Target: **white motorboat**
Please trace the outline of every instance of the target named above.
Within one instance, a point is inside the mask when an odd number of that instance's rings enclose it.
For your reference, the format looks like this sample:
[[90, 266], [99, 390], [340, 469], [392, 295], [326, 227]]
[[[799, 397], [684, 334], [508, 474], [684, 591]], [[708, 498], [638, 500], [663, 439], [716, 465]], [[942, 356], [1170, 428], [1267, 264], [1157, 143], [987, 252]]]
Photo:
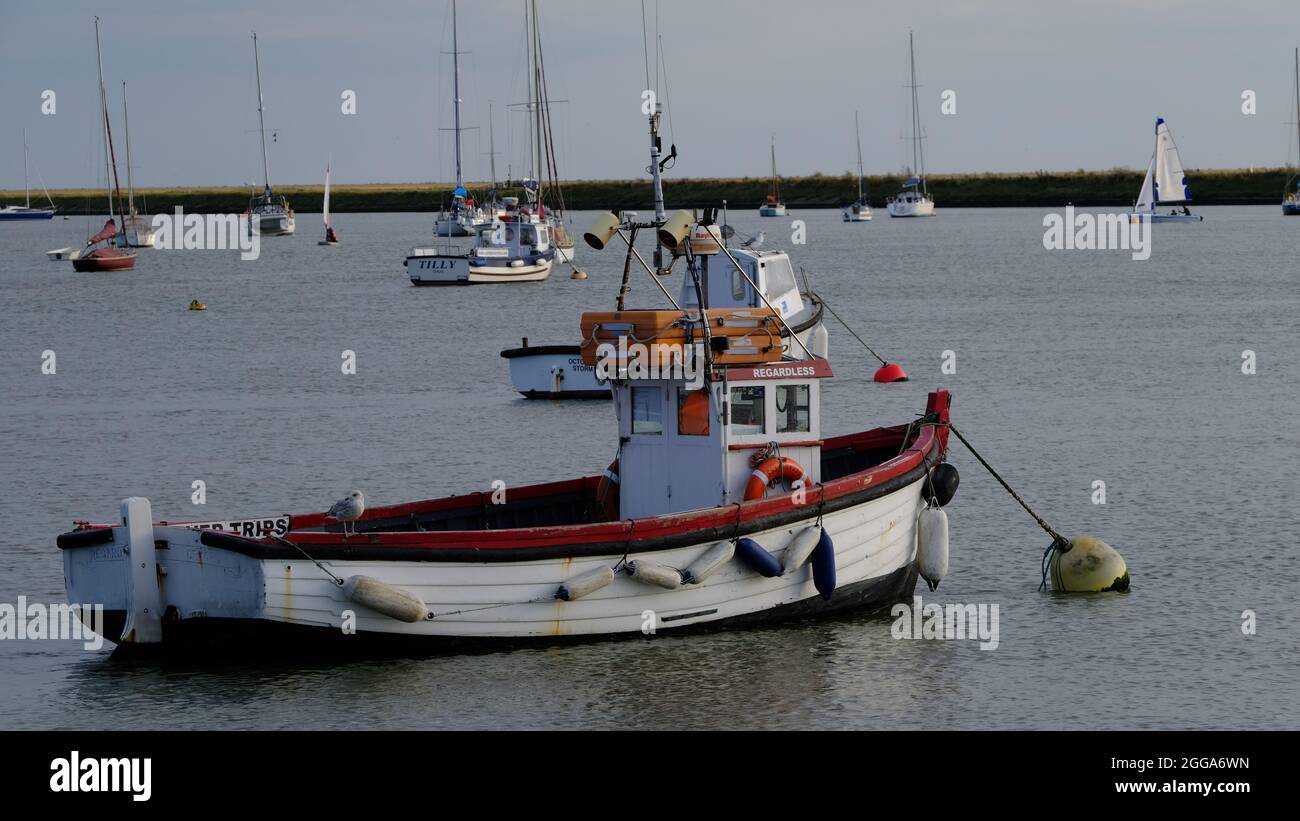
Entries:
[[[1129, 221], [1148, 219], [1152, 222], [1167, 222], [1186, 223], [1201, 222], [1204, 217], [1191, 213], [1187, 206], [1192, 197], [1179, 153], [1167, 124], [1163, 118], [1157, 118], [1155, 129], [1155, 148]], [[1167, 212], [1161, 213], [1159, 209], [1169, 207]]]
[[864, 171], [861, 147], [858, 112], [855, 111], [855, 134], [857, 149], [858, 177], [857, 182], [857, 199], [851, 204], [842, 208], [842, 221], [847, 222], [863, 222], [870, 221], [873, 215], [864, 188]]
[[269, 181], [269, 163], [265, 129], [263, 96], [260, 78], [260, 61], [256, 32], [252, 36], [255, 60], [255, 69], [258, 97], [257, 109], [258, 113], [264, 176], [264, 187], [261, 196], [255, 196], [250, 199], [248, 210], [249, 220], [249, 234], [255, 231], [264, 236], [279, 236], [292, 235], [295, 230], [295, 216], [284, 195], [275, 195]]
[[478, 226], [474, 246], [466, 253], [450, 246], [414, 248], [403, 262], [413, 285], [459, 285], [542, 281], [549, 276], [556, 254], [550, 240], [550, 227], [525, 210], [516, 209], [517, 201], [507, 197], [508, 212], [506, 216], [489, 224]]
[[887, 211], [891, 217], [904, 218], [934, 216], [936, 204], [929, 194], [925, 174], [925, 161], [923, 144], [924, 136], [918, 99], [913, 39], [913, 34], [909, 30], [909, 52], [911, 107], [912, 112], [911, 133], [913, 163], [908, 176], [903, 183], [903, 190], [897, 195], [887, 198]]

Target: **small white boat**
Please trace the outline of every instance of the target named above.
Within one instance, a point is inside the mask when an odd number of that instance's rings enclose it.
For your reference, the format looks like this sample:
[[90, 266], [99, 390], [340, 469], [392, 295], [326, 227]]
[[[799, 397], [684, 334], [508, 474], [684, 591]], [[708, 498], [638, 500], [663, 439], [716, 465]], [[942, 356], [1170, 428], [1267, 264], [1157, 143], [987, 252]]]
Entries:
[[887, 212], [891, 217], [906, 218], [934, 216], [935, 204], [929, 194], [925, 174], [925, 163], [923, 143], [924, 134], [921, 122], [917, 89], [913, 34], [909, 29], [910, 90], [911, 94], [912, 120], [911, 125], [914, 175], [909, 168], [909, 177], [903, 181], [903, 190], [897, 195], [887, 198], [886, 204]]
[[324, 239], [318, 241], [318, 245], [325, 246], [335, 246], [339, 244], [337, 235], [330, 222], [330, 164], [327, 159], [327, 166], [325, 174], [325, 183], [323, 199], [323, 220], [325, 232]]
[[49, 260], [53, 261], [72, 260], [76, 259], [80, 256], [81, 250], [73, 247], [66, 247], [46, 252]]
[[779, 179], [776, 168], [774, 140], [774, 135], [771, 142], [771, 173], [769, 193], [759, 208], [759, 216], [764, 217], [777, 217], [786, 216], [787, 212], [786, 206], [781, 197]]
[[847, 222], [863, 222], [870, 221], [873, 215], [868, 201], [868, 197], [864, 190], [864, 172], [860, 138], [860, 133], [858, 112], [855, 111], [855, 134], [857, 149], [858, 175], [858, 181], [857, 199], [851, 204], [842, 208], [842, 221]]
[[260, 61], [256, 32], [252, 36], [254, 49], [256, 82], [257, 81], [259, 126], [264, 174], [264, 188], [260, 197], [256, 196], [250, 198], [248, 210], [250, 236], [254, 231], [263, 236], [281, 236], [292, 235], [295, 230], [295, 215], [284, 196], [274, 194], [269, 181], [269, 161], [265, 130], [263, 97], [260, 79]]
[[550, 243], [550, 228], [531, 214], [517, 210], [509, 213], [505, 218], [478, 227], [475, 245], [468, 253], [449, 247], [413, 248], [403, 264], [413, 285], [459, 285], [501, 283], [535, 282], [546, 279], [550, 275], [556, 251]]
[[[1184, 223], [1201, 222], [1204, 217], [1191, 213], [1186, 204], [1190, 202], [1192, 197], [1181, 159], [1169, 128], [1163, 118], [1157, 118], [1155, 129], [1155, 148], [1129, 222], [1145, 218], [1153, 222], [1167, 222]], [[1170, 208], [1164, 214], [1158, 210], [1165, 207]]]
[[525, 337], [520, 347], [502, 350], [500, 356], [509, 362], [510, 375], [513, 388], [528, 399], [607, 399], [612, 396], [608, 384], [596, 378], [595, 367], [584, 362], [579, 344], [530, 346]]

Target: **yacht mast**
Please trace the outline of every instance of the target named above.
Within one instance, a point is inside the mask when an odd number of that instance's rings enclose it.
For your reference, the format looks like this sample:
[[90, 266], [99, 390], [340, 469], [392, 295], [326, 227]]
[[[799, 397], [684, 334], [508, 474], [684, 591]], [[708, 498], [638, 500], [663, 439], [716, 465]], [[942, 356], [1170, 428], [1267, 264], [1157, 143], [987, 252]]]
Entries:
[[134, 215], [135, 211], [133, 200], [133, 181], [131, 152], [129, 134], [129, 117], [127, 99], [127, 85], [124, 80], [123, 89], [124, 127], [125, 133], [126, 157], [128, 184], [128, 212]]
[[104, 138], [104, 153], [106, 176], [106, 187], [108, 195], [109, 216], [114, 214], [114, 206], [112, 194], [112, 172], [111, 168], [107, 111], [106, 93], [103, 81], [102, 62], [102, 56], [100, 42], [99, 17], [94, 18], [96, 37], [96, 50], [102, 122]]
[[271, 194], [269, 182], [269, 167], [267, 147], [265, 138], [264, 111], [261, 82], [260, 81], [260, 61], [258, 51], [256, 31], [252, 35], [255, 57], [255, 68], [258, 96], [258, 102], [259, 128], [261, 136], [261, 143], [264, 172], [264, 197], [269, 201]]
[[913, 146], [915, 174], [919, 178], [923, 194], [928, 195], [928, 188], [924, 173], [924, 158], [922, 142], [920, 113], [917, 89], [913, 39], [913, 32], [909, 29], [909, 56], [911, 79], [911, 93], [913, 117]]
[[26, 207], [30, 209], [30, 194], [28, 174], [28, 146], [26, 138], [25, 130], [24, 128], [22, 134], [23, 138], [24, 160], [24, 183], [26, 194]]
[[457, 19], [457, 7], [456, 0], [452, 0], [453, 44], [453, 92], [454, 114], [454, 132], [456, 179], [456, 188], [460, 190], [463, 186], [461, 151], [460, 99], [459, 92], [459, 79]]
[[858, 176], [858, 199], [860, 203], [863, 198], [863, 163], [860, 140], [859, 112], [855, 111], [855, 135], [857, 146]]

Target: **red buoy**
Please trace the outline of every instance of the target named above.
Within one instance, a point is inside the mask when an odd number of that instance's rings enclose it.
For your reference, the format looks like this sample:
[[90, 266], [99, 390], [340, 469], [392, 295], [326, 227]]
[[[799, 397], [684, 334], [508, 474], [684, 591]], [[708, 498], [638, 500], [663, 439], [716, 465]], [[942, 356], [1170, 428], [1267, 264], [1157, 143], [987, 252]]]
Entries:
[[902, 367], [895, 363], [885, 363], [874, 373], [874, 381], [878, 383], [887, 383], [907, 381], [908, 377]]

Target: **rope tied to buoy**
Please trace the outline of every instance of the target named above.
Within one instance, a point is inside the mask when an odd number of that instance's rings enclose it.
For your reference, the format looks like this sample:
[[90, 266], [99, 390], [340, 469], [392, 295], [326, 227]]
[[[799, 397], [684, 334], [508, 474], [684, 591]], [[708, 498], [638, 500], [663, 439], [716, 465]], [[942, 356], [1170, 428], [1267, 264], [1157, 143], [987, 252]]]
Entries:
[[1051, 536], [1053, 540], [1046, 550], [1042, 560], [1042, 575], [1039, 588], [1040, 592], [1046, 589], [1049, 571], [1054, 553], [1065, 553], [1071, 549], [1071, 541], [1057, 531], [1031, 508], [1024, 500], [978, 452], [953, 424], [949, 423], [948, 428], [972, 454], [977, 460], [1004, 488], [1020, 506], [1026, 510], [1042, 529]]
[[818, 295], [820, 302], [849, 332], [865, 349], [883, 365], [889, 364], [886, 360], [879, 356], [853, 329], [848, 323], [839, 316], [824, 298]]
[[271, 538], [298, 551], [306, 558], [313, 563], [323, 572], [332, 579], [335, 584], [340, 587], [345, 584], [344, 580], [334, 574], [322, 564], [308, 553], [299, 545], [291, 541], [276, 534], [269, 534]]

